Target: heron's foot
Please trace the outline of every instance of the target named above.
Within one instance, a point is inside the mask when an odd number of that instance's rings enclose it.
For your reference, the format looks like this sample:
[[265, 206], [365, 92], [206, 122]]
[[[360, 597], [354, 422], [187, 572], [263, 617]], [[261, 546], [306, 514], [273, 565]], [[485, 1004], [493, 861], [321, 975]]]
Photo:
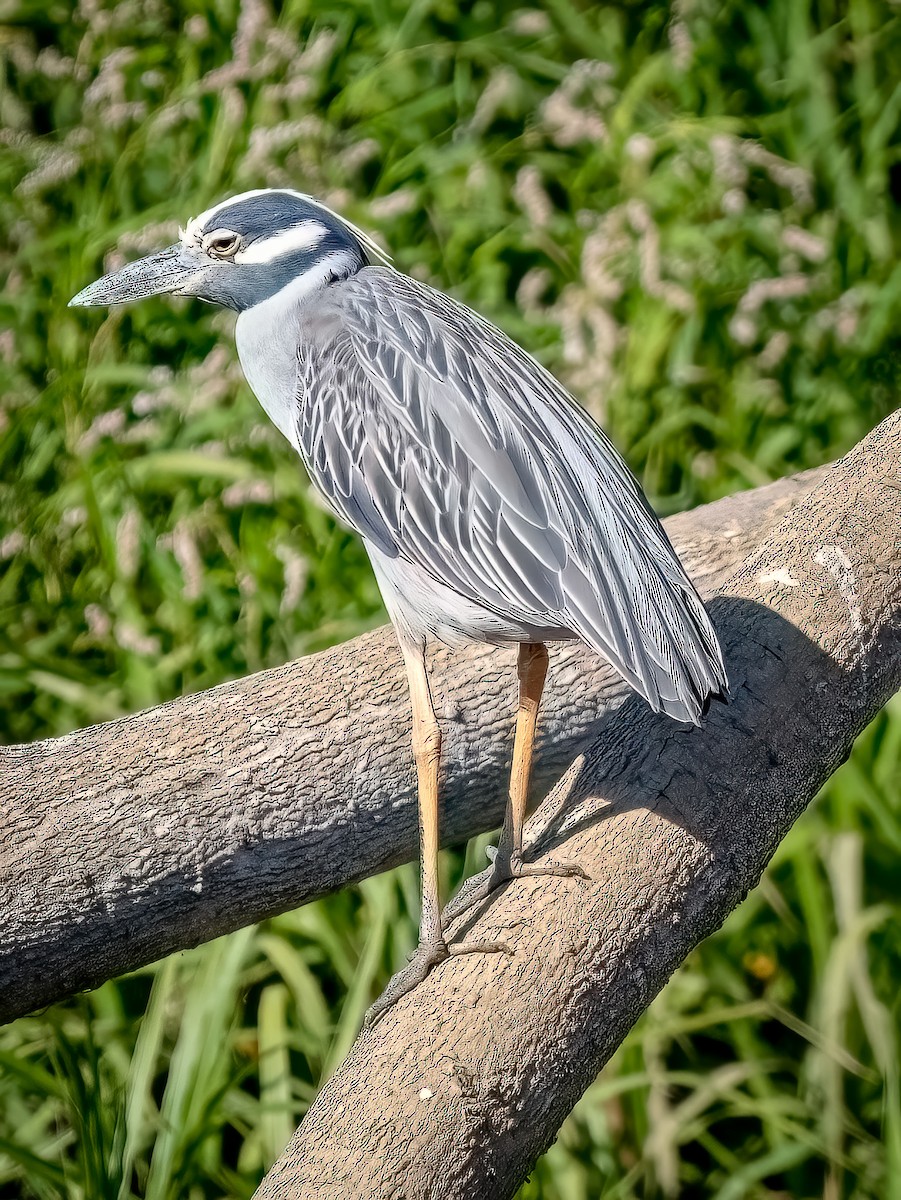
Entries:
[[449, 922], [457, 920], [487, 898], [502, 885], [514, 879], [537, 876], [577, 877], [586, 880], [591, 878], [578, 863], [547, 861], [537, 863], [524, 862], [521, 854], [500, 850], [496, 847], [488, 847], [487, 853], [492, 862], [491, 870], [467, 879], [445, 909], [444, 918], [445, 927]]
[[513, 951], [506, 943], [495, 941], [479, 941], [448, 944], [442, 937], [433, 941], [421, 942], [411, 957], [409, 963], [391, 979], [385, 990], [369, 1009], [364, 1018], [364, 1026], [372, 1028], [400, 998], [412, 991], [425, 980], [435, 966], [449, 957], [473, 953], [503, 953], [512, 957]]
[[508, 880], [536, 876], [574, 877], [589, 881], [590, 877], [578, 863], [571, 861], [559, 861], [548, 860], [537, 863], [524, 862], [521, 854], [516, 852], [505, 854], [496, 849], [493, 855], [489, 854], [493, 861], [493, 874], [499, 878], [495, 886]]

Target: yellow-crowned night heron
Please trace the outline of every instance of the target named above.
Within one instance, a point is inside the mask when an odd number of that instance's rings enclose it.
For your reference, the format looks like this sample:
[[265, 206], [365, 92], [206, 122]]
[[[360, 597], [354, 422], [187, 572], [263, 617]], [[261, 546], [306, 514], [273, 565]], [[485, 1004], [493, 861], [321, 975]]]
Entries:
[[541, 365], [486, 321], [451, 298], [394, 270], [367, 235], [310, 197], [281, 189], [249, 192], [219, 204], [189, 222], [177, 244], [99, 280], [70, 301], [72, 305], [110, 305], [162, 293], [192, 295], [237, 310], [237, 349], [247, 380], [267, 413], [298, 453], [332, 511], [362, 536], [402, 649], [410, 687], [421, 828], [422, 902], [419, 950], [411, 965], [387, 996], [390, 1004], [449, 953], [441, 922], [437, 871], [440, 734], [424, 660], [427, 639], [519, 643], [519, 699], [507, 813], [493, 865], [493, 883], [528, 874], [578, 873], [571, 865], [522, 862], [522, 836], [537, 715], [548, 663], [546, 641], [579, 638], [608, 660], [654, 710], [694, 723], [728, 686], [719, 647], [707, 613], [637, 483], [602, 431]]

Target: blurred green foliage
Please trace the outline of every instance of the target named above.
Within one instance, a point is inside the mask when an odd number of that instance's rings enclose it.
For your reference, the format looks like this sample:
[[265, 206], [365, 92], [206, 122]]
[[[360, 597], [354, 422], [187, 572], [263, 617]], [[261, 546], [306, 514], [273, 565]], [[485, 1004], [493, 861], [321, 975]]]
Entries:
[[[385, 239], [399, 267], [455, 292], [539, 355], [607, 425], [661, 511], [680, 509], [838, 456], [897, 404], [901, 374], [899, 241], [901, 54], [898, 5], [878, 0], [691, 0], [639, 3], [352, 0], [197, 0], [179, 7], [160, 0], [6, 0], [0, 9], [0, 609], [0, 709], [5, 740], [30, 740], [152, 704], [341, 640], [383, 619], [361, 547], [320, 509], [288, 448], [266, 423], [234, 364], [229, 316], [190, 302], [155, 301], [104, 316], [65, 309], [67, 299], [106, 266], [174, 239], [179, 222], [235, 190], [281, 184], [316, 193]], [[521, 1191], [522, 1200], [647, 1196], [889, 1198], [901, 1196], [898, 993], [901, 953], [897, 866], [901, 843], [901, 708], [883, 713], [779, 852], [761, 888], [693, 956], [636, 1027]], [[416, 876], [410, 867], [109, 985], [0, 1031], [0, 1196], [89, 1198], [249, 1196], [326, 1076], [348, 1048], [365, 1007], [415, 940]], [[465, 868], [456, 853], [444, 863], [451, 885]]]

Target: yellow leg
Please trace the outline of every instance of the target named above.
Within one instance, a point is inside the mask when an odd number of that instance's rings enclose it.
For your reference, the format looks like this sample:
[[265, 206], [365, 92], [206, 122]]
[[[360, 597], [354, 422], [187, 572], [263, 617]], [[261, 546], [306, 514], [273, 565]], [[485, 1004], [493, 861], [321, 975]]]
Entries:
[[519, 648], [518, 669], [520, 692], [516, 723], [508, 802], [491, 878], [488, 882], [489, 889], [508, 879], [534, 875], [576, 876], [587, 878], [583, 869], [576, 864], [546, 861], [534, 864], [523, 862], [523, 830], [527, 808], [539, 708], [548, 670], [548, 651], [543, 643], [522, 643]]
[[507, 808], [497, 854], [511, 857], [514, 862], [521, 860], [523, 829], [526, 814], [539, 708], [548, 669], [548, 651], [543, 643], [522, 643], [518, 650], [519, 702], [516, 719], [512, 765]]
[[413, 645], [402, 643], [402, 650], [408, 678], [413, 719], [412, 742], [417, 772], [420, 837], [421, 889], [420, 943], [430, 945], [447, 953], [442, 933], [438, 877], [439, 825], [439, 779], [442, 737], [434, 710], [425, 663], [424, 643]]
[[438, 881], [439, 817], [439, 775], [442, 737], [434, 711], [425, 663], [425, 645], [401, 638], [401, 647], [408, 678], [413, 718], [412, 742], [417, 771], [421, 858], [421, 908], [419, 945], [408, 966], [393, 978], [385, 992], [372, 1006], [366, 1016], [366, 1024], [371, 1027], [402, 997], [424, 980], [432, 968], [450, 955], [478, 952], [495, 952], [512, 953], [505, 944], [496, 942], [457, 943], [448, 948], [443, 934]]
[[447, 922], [455, 921], [481, 903], [500, 885], [512, 879], [533, 876], [589, 877], [578, 864], [545, 860], [535, 863], [523, 863], [523, 831], [527, 807], [538, 715], [548, 667], [548, 652], [543, 643], [521, 643], [519, 649], [518, 668], [519, 692], [510, 783], [504, 822], [496, 851], [488, 851], [494, 862], [491, 871], [467, 880], [447, 909], [445, 916]]

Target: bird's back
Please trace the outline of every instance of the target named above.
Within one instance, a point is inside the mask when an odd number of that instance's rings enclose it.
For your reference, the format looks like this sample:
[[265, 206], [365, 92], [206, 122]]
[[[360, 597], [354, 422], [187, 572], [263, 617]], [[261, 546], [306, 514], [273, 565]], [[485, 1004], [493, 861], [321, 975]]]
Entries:
[[542, 367], [498, 330], [455, 301], [388, 268], [368, 267], [338, 286], [324, 336], [307, 340], [299, 374], [298, 443], [311, 476], [336, 512], [365, 538], [395, 577], [436, 581], [436, 595], [451, 595], [483, 610], [520, 640], [529, 640], [529, 629], [567, 630], [600, 651], [653, 707], [679, 719], [697, 721], [712, 695], [724, 694], [727, 683], [717, 639], [703, 605], [640, 488], [603, 432]]

